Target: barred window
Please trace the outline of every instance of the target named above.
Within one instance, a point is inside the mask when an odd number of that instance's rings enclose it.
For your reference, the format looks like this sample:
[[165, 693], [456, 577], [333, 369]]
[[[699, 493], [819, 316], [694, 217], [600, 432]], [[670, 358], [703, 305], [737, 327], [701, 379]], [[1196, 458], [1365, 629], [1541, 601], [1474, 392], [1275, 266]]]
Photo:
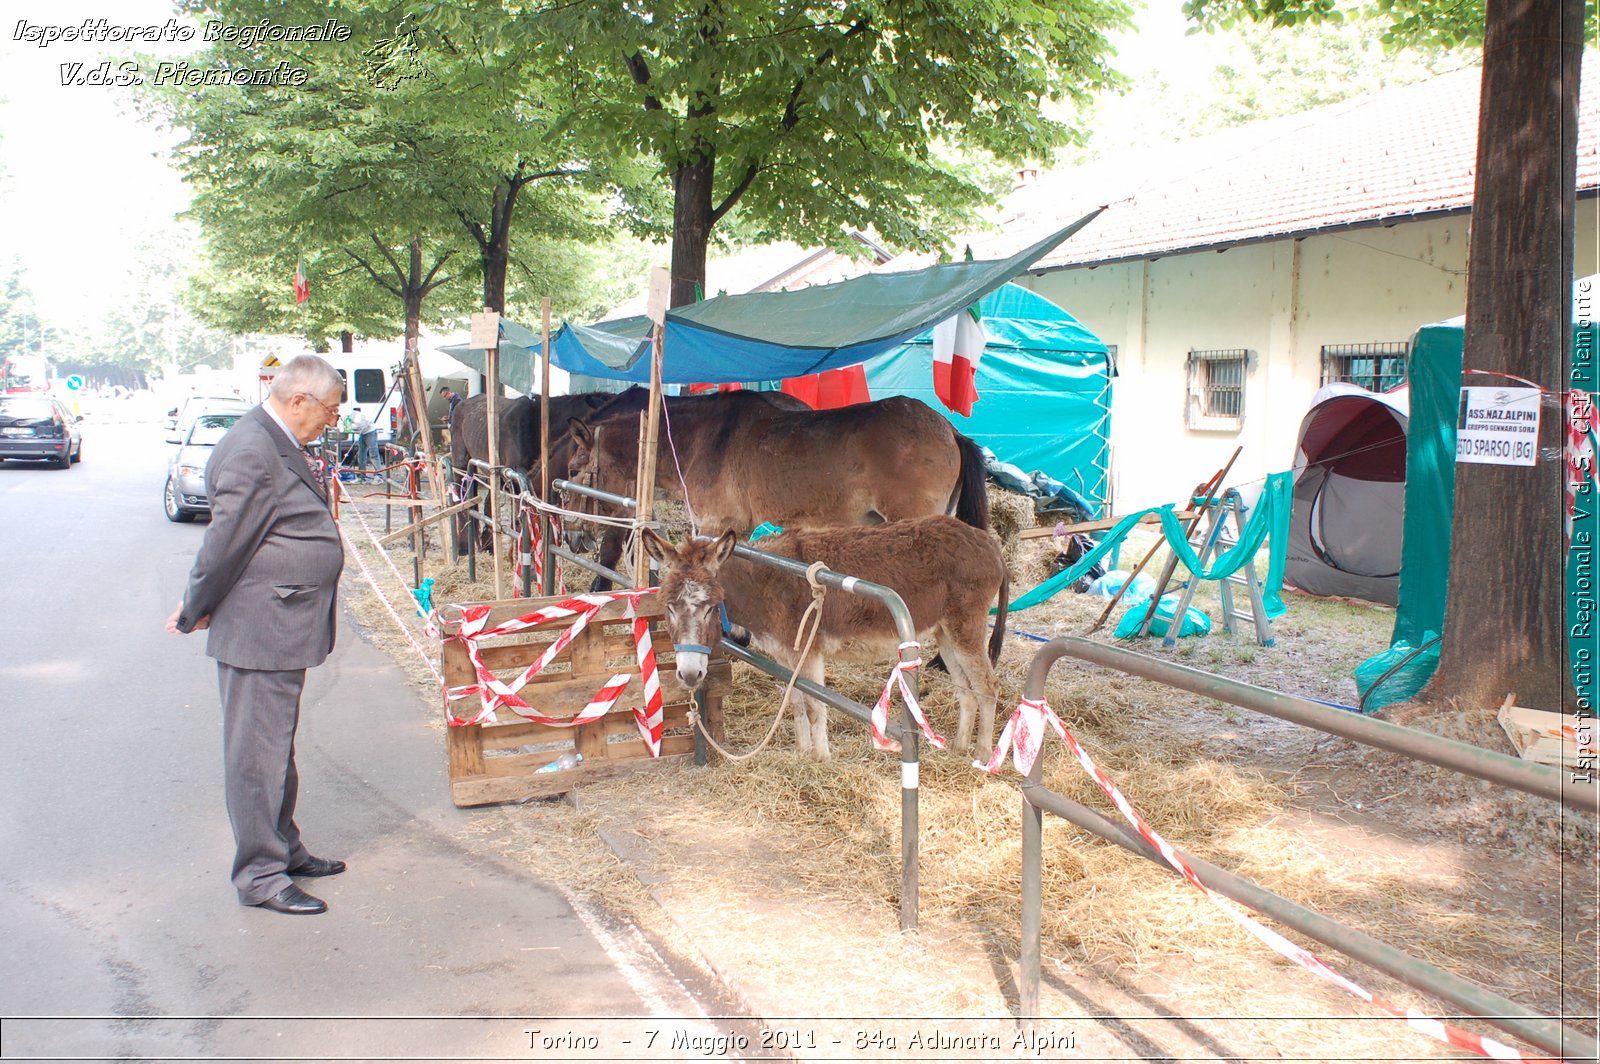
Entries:
[[1360, 344], [1325, 345], [1321, 348], [1322, 358], [1321, 384], [1341, 382], [1354, 384], [1375, 392], [1387, 392], [1408, 382], [1409, 343], [1403, 342]]
[[1240, 428], [1244, 416], [1245, 384], [1253, 357], [1248, 349], [1227, 349], [1203, 350], [1191, 349], [1188, 358], [1188, 390], [1186, 423], [1189, 428], [1223, 430]]

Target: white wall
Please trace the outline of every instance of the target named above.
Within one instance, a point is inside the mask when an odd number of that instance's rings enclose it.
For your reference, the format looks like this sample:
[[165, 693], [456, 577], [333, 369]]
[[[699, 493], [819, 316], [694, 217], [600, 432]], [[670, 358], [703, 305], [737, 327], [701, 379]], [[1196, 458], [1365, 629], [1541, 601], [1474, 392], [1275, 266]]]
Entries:
[[[1319, 383], [1323, 345], [1409, 341], [1419, 326], [1465, 312], [1468, 217], [1456, 216], [1339, 233], [1092, 268], [1076, 268], [1017, 279], [1068, 310], [1117, 351], [1120, 375], [1114, 383], [1112, 428], [1114, 509], [1120, 514], [1165, 502], [1179, 502], [1226, 463], [1236, 447], [1244, 447], [1227, 482], [1238, 487], [1291, 467], [1299, 423]], [[1185, 427], [1186, 363], [1189, 349], [1246, 348], [1257, 354], [1246, 382], [1244, 418], [1238, 430], [1192, 430]], [[1600, 272], [1596, 200], [1579, 202], [1576, 275]]]

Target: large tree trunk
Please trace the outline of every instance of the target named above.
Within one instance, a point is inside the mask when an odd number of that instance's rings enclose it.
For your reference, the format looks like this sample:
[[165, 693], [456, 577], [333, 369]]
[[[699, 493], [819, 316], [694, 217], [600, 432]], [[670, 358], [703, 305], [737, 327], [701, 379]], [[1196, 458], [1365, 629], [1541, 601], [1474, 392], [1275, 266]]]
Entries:
[[683, 164], [674, 175], [674, 226], [672, 243], [670, 305], [675, 307], [693, 303], [697, 297], [697, 286], [704, 291], [709, 237], [712, 227], [712, 203], [715, 168], [714, 158], [707, 147], [697, 161]]
[[519, 177], [512, 177], [496, 188], [487, 238], [482, 247], [484, 284], [483, 289], [484, 306], [503, 315], [505, 311], [510, 235], [513, 213], [522, 182]]
[[1564, 388], [1571, 346], [1570, 313], [1574, 236], [1577, 113], [1583, 0], [1488, 0], [1476, 178], [1470, 250], [1463, 385], [1512, 387], [1516, 382], [1470, 370], [1516, 374], [1548, 389], [1540, 420], [1540, 458], [1535, 466], [1457, 464], [1448, 590], [1440, 666], [1426, 694], [1488, 709], [1514, 691], [1520, 705], [1554, 710], [1571, 702], [1574, 692], [1565, 657], [1563, 504], [1562, 407], [1552, 400]]

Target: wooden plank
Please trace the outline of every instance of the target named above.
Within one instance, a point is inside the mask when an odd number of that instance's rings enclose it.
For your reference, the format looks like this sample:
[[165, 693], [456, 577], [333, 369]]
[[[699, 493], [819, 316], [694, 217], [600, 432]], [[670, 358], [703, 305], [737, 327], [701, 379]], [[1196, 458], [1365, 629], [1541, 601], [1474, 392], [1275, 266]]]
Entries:
[[[1064, 535], [1109, 530], [1126, 518], [1113, 517], [1064, 525], [1062, 529]], [[1016, 534], [1019, 539], [1047, 538], [1055, 534], [1055, 527], [1023, 529]], [[1188, 520], [1197, 516], [1199, 512], [1190, 510], [1175, 511], [1175, 516], [1180, 520]], [[1150, 524], [1159, 523], [1161, 517], [1157, 514], [1146, 514], [1140, 519], [1139, 524]]]
[[458, 641], [447, 640], [443, 643], [442, 652], [441, 670], [447, 686], [461, 686], [476, 683], [476, 673], [465, 646]]
[[655, 771], [692, 762], [692, 752], [648, 759], [618, 762], [604, 762], [596, 765], [582, 764], [573, 769], [562, 772], [532, 774], [514, 777], [497, 777], [481, 776], [451, 781], [452, 802], [460, 808], [519, 800], [525, 798], [553, 796], [569, 792], [579, 786], [639, 771]]
[[[493, 627], [508, 621], [530, 615], [546, 606], [562, 603], [573, 596], [555, 595], [557, 596], [511, 599], [471, 604], [490, 606], [490, 613], [486, 627]], [[628, 604], [623, 600], [613, 600], [600, 607], [591, 623], [624, 621]], [[641, 597], [639, 614], [653, 620], [664, 618], [665, 608], [657, 591]], [[452, 637], [460, 626], [452, 619], [447, 619], [441, 626], [441, 634], [446, 638]]]
[[[379, 540], [379, 545], [385, 547], [410, 536], [415, 531], [432, 524], [448, 516], [477, 505], [479, 499], [475, 497], [451, 505], [431, 515], [424, 517], [385, 536]], [[401, 500], [405, 504], [410, 504], [412, 500]]]
[[485, 771], [481, 735], [481, 725], [469, 725], [461, 727], [447, 727], [447, 748], [449, 775], [452, 779], [480, 775]]

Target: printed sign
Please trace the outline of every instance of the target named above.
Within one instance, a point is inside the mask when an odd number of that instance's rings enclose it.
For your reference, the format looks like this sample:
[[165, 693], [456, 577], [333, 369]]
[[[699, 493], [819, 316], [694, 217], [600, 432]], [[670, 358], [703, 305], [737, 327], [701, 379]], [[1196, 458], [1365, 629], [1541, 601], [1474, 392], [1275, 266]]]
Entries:
[[496, 312], [487, 310], [471, 315], [471, 330], [470, 347], [480, 351], [499, 347], [499, 327], [500, 315]]
[[66, 386], [69, 390], [76, 391], [82, 390], [85, 385], [84, 377], [74, 374], [67, 378], [66, 382]]
[[1461, 387], [1456, 438], [1458, 463], [1494, 464], [1532, 466], [1536, 464], [1541, 392], [1535, 388], [1485, 387]]
[[671, 281], [669, 269], [662, 267], [654, 267], [651, 274], [647, 306], [647, 316], [658, 328], [664, 324], [664, 317], [669, 305]]

